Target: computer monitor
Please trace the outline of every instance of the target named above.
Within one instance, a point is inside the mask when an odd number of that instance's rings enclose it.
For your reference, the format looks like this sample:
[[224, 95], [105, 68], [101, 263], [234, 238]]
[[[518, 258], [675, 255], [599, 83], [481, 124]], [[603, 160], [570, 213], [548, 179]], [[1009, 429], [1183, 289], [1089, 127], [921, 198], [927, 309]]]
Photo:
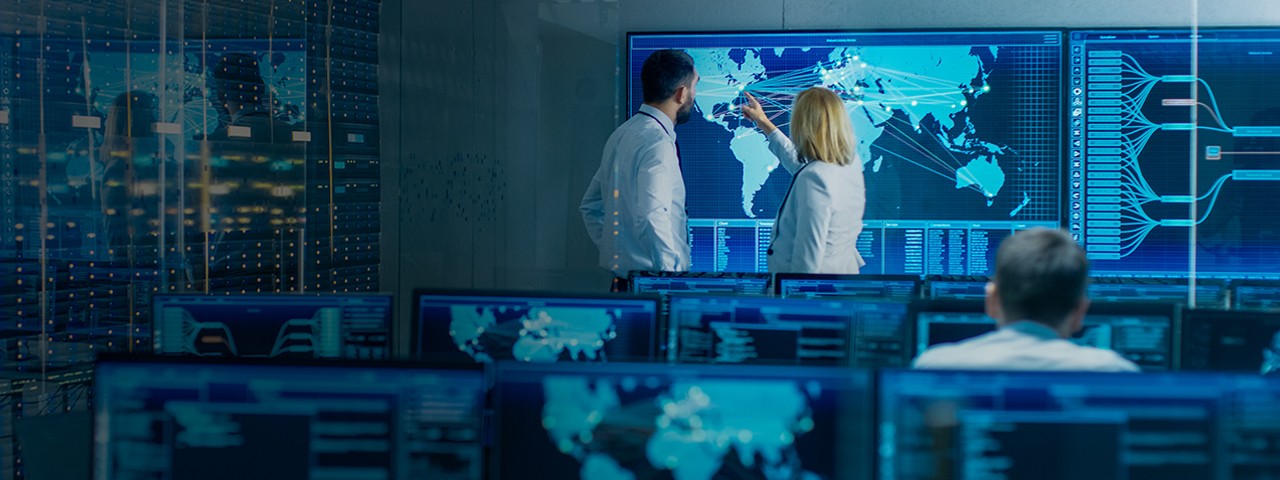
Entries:
[[910, 339], [909, 303], [866, 300], [823, 299], [787, 299], [764, 297], [674, 296], [671, 300], [671, 313], [664, 332], [666, 360], [678, 363], [737, 363], [850, 366], [871, 368], [904, 366], [909, 359]]
[[800, 274], [778, 273], [775, 282], [775, 293], [781, 298], [838, 298], [881, 299], [907, 302], [919, 297], [921, 282], [920, 276], [910, 275], [845, 275], [823, 274]]
[[865, 180], [867, 202], [857, 249], [865, 261], [863, 274], [989, 274], [1000, 241], [1023, 228], [1061, 226], [1064, 103], [1062, 31], [1049, 29], [1011, 30], [972, 29], [961, 31], [718, 32], [628, 33], [626, 48], [628, 115], [644, 103], [640, 74], [644, 61], [657, 49], [684, 49], [700, 72], [693, 116], [677, 130], [684, 153], [697, 152], [698, 162], [685, 162], [681, 171], [687, 189], [688, 235], [691, 246], [691, 271], [767, 271], [769, 246], [776, 235], [775, 219], [792, 176], [767, 149], [767, 138], [742, 115], [743, 91], [756, 97], [784, 131], [789, 129], [793, 99], [809, 87], [826, 87], [840, 96], [850, 116]]
[[[1147, 302], [1147, 301], [1189, 303], [1189, 280], [1185, 278], [1144, 278], [1122, 277], [1094, 277], [1089, 286], [1089, 296], [1095, 301]], [[1225, 281], [1217, 279], [1196, 279], [1196, 306], [1210, 308], [1225, 305], [1227, 286]]]
[[645, 478], [796, 478], [871, 479], [873, 416], [871, 375], [865, 371], [834, 368], [722, 365], [609, 364], [542, 365], [507, 362], [498, 364], [494, 403], [496, 429], [490, 476], [497, 479], [548, 478], [566, 479]]
[[992, 279], [987, 276], [947, 275], [932, 275], [925, 278], [926, 298], [933, 299], [980, 300], [986, 298], [986, 286]]
[[1233, 280], [1230, 287], [1231, 295], [1232, 309], [1239, 310], [1274, 311], [1280, 311], [1280, 281], [1246, 280]]
[[224, 479], [247, 478], [286, 478], [475, 479], [483, 474], [482, 452], [483, 370], [474, 365], [447, 368], [370, 362], [313, 364], [269, 362], [258, 359], [143, 358], [107, 357], [98, 362], [95, 381], [93, 462], [95, 480], [138, 478]]
[[878, 422], [881, 426], [878, 451], [893, 453], [879, 456], [879, 478], [914, 480], [945, 478], [1076, 479], [1118, 479], [1143, 480], [1231, 478], [1266, 478], [1275, 472], [1280, 446], [1270, 440], [1280, 434], [1280, 384], [1232, 375], [1169, 373], [1126, 374], [1106, 373], [916, 371], [885, 371], [880, 375]]
[[417, 290], [414, 295], [414, 321], [411, 337], [411, 357], [428, 360], [487, 363], [499, 360], [538, 362], [576, 361], [589, 362], [624, 361], [649, 361], [657, 348], [658, 297], [654, 296], [621, 294], [593, 294], [443, 290]]
[[[1111, 350], [1130, 360], [1145, 371], [1170, 370], [1173, 366], [1176, 329], [1179, 308], [1177, 304], [1152, 302], [1093, 302], [1089, 308], [1083, 322], [1083, 328], [1069, 340], [1077, 344]], [[916, 356], [933, 345], [960, 341], [996, 330], [996, 322], [985, 314], [985, 303], [978, 301], [928, 301], [915, 305]]]
[[1180, 368], [1185, 370], [1249, 372], [1280, 376], [1280, 312], [1259, 312], [1198, 309], [1187, 309], [1182, 312], [1182, 329], [1180, 359]]
[[159, 294], [153, 296], [152, 341], [154, 352], [161, 355], [215, 356], [228, 357], [390, 359], [392, 341], [392, 299], [391, 295], [324, 294], [177, 295]]
[[631, 293], [645, 294], [710, 293], [717, 293], [756, 296], [765, 296], [771, 293], [770, 285], [771, 281], [770, 274], [764, 273], [702, 272], [666, 272], [632, 271], [629, 276]]

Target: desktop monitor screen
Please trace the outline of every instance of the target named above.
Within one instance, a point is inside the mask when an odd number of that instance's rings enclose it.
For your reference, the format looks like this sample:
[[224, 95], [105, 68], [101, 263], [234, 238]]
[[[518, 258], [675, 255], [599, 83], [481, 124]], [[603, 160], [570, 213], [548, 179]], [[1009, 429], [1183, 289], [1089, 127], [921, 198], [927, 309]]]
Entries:
[[679, 363], [751, 363], [881, 367], [905, 366], [910, 348], [909, 304], [879, 301], [822, 299], [794, 299], [702, 296], [676, 296], [671, 299], [671, 311], [665, 334], [667, 360]]
[[473, 366], [460, 369], [390, 366], [378, 363], [311, 365], [163, 357], [147, 359], [111, 357], [97, 363], [94, 393], [94, 479], [99, 480], [147, 478], [204, 479], [283, 478], [475, 479], [482, 475], [483, 371]]
[[[1173, 350], [1178, 305], [1170, 303], [1140, 302], [1133, 303], [1095, 302], [1090, 307], [1083, 321], [1083, 328], [1070, 339], [1073, 343], [1114, 351], [1133, 362], [1145, 371], [1170, 370], [1173, 365]], [[937, 344], [957, 342], [996, 330], [996, 322], [986, 315], [983, 301], [929, 301], [915, 306], [916, 355]]]
[[627, 361], [649, 361], [655, 353], [658, 299], [651, 296], [475, 291], [421, 290], [415, 293], [415, 310], [411, 349], [412, 357], [431, 360], [486, 363], [502, 360], [537, 362], [577, 361], [588, 362]]
[[986, 285], [991, 281], [990, 277], [982, 276], [935, 275], [927, 277], [925, 281], [925, 287], [928, 291], [927, 298], [934, 299], [981, 300], [986, 298]]
[[1180, 365], [1183, 370], [1231, 371], [1250, 372], [1280, 376], [1280, 312], [1257, 312], [1187, 309], [1182, 312], [1183, 326], [1180, 357]]
[[698, 272], [630, 272], [630, 292], [640, 294], [649, 293], [658, 294], [701, 293], [717, 293], [756, 296], [770, 295], [770, 275], [766, 273]]
[[[1176, 302], [1186, 304], [1190, 302], [1189, 280], [1184, 278], [1138, 278], [1116, 277], [1094, 277], [1089, 286], [1089, 296], [1095, 301], [1153, 302]], [[1211, 308], [1217, 306], [1223, 306], [1227, 290], [1225, 281], [1211, 279], [1196, 279], [1196, 306]]]
[[491, 479], [523, 479], [535, 472], [539, 478], [573, 479], [650, 478], [784, 478], [869, 479], [873, 460], [872, 384], [869, 372], [836, 368], [650, 364], [572, 365], [543, 365], [506, 362], [498, 365], [494, 402], [496, 430]]
[[1105, 373], [918, 371], [886, 371], [880, 376], [878, 422], [881, 429], [878, 451], [893, 454], [879, 456], [879, 478], [906, 480], [961, 478], [1148, 480], [1231, 478], [1266, 478], [1274, 474], [1280, 449], [1273, 440], [1280, 432], [1280, 384], [1243, 376], [1170, 373], [1125, 374]]
[[154, 352], [163, 355], [215, 356], [230, 357], [386, 359], [390, 357], [391, 339], [392, 297], [388, 295], [341, 295], [254, 294], [250, 295], [154, 295], [152, 337]]
[[1239, 310], [1276, 311], [1280, 311], [1280, 281], [1261, 281], [1245, 280], [1243, 281], [1232, 281], [1231, 288], [1232, 309]]
[[791, 173], [768, 151], [766, 137], [740, 114], [744, 91], [758, 98], [773, 122], [789, 133], [792, 103], [801, 90], [824, 86], [840, 96], [853, 124], [858, 158], [864, 171], [867, 203], [857, 250], [866, 262], [860, 274], [990, 274], [999, 241], [1017, 231], [1035, 226], [1060, 227], [1063, 103], [1061, 30], [1014, 31], [972, 30], [967, 31], [679, 33], [631, 33], [627, 39], [628, 112], [637, 112], [642, 103], [641, 65], [659, 49], [684, 49], [692, 58], [700, 78], [690, 120], [675, 128], [683, 150], [692, 271], [766, 271], [776, 215], [790, 185]]
[[838, 275], [816, 274], [785, 274], [779, 273], [776, 279], [775, 293], [782, 298], [836, 298], [883, 299], [907, 302], [918, 297], [921, 283], [920, 277], [912, 275]]

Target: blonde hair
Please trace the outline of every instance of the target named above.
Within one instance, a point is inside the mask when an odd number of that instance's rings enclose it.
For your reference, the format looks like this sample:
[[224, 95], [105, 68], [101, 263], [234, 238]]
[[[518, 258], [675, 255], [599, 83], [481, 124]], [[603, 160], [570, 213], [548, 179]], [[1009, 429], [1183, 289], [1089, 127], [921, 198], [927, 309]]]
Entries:
[[839, 96], [831, 90], [821, 87], [814, 87], [803, 91], [795, 98], [791, 115], [791, 136], [800, 157], [810, 161], [821, 161], [843, 166], [851, 164], [855, 157], [855, 139], [848, 111]]

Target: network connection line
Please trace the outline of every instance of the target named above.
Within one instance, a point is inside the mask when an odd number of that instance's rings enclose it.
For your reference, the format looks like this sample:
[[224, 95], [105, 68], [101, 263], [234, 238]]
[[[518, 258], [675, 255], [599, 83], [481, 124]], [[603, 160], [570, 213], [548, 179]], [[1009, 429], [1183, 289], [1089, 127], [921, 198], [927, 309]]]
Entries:
[[[901, 142], [915, 154], [910, 156], [895, 152], [883, 152], [939, 177], [954, 181], [958, 170], [966, 166], [954, 153], [951, 146], [938, 134], [929, 135], [945, 153], [946, 157], [939, 156], [895, 119], [895, 110], [906, 110], [910, 115], [912, 107], [937, 106], [966, 107], [969, 101], [963, 96], [966, 90], [958, 88], [953, 81], [868, 64], [855, 55], [848, 54], [840, 59], [821, 63], [812, 68], [792, 71], [748, 84], [719, 83], [705, 78], [700, 82], [715, 85], [701, 90], [700, 95], [732, 97], [744, 92], [753, 94], [778, 129], [789, 126], [789, 122], [775, 122], [785, 113], [789, 113], [795, 97], [801, 92], [818, 84], [829, 88], [842, 98], [851, 112], [860, 108], [871, 123]], [[707, 120], [713, 121], [728, 115], [737, 115], [740, 108], [729, 101], [730, 107], [724, 111], [706, 114]], [[870, 68], [881, 80], [873, 86], [863, 86], [861, 79]], [[970, 96], [991, 91], [989, 85], [967, 88]], [[980, 185], [970, 184], [962, 187], [989, 197]], [[744, 137], [754, 133], [746, 132], [738, 135]], [[919, 132], [917, 124], [913, 130]]]
[[[1091, 194], [1101, 197], [1090, 205], [1090, 225], [1087, 234], [1113, 238], [1120, 258], [1132, 255], [1156, 228], [1190, 227], [1202, 224], [1213, 212], [1219, 197], [1229, 180], [1280, 181], [1280, 174], [1273, 175], [1270, 171], [1236, 171], [1222, 176], [1204, 193], [1194, 198], [1190, 195], [1162, 195], [1149, 183], [1139, 160], [1152, 138], [1159, 132], [1197, 130], [1236, 134], [1241, 132], [1225, 122], [1211, 85], [1202, 79], [1189, 75], [1152, 75], [1130, 54], [1113, 55], [1119, 62], [1101, 72], [1090, 72], [1092, 85], [1089, 100], [1089, 173]], [[1206, 102], [1186, 100], [1166, 104], [1206, 109], [1209, 113], [1210, 125], [1155, 122], [1142, 111], [1156, 87], [1165, 83], [1192, 84], [1206, 92]], [[1209, 206], [1194, 219], [1156, 218], [1147, 211], [1155, 204], [1187, 204], [1209, 200]]]

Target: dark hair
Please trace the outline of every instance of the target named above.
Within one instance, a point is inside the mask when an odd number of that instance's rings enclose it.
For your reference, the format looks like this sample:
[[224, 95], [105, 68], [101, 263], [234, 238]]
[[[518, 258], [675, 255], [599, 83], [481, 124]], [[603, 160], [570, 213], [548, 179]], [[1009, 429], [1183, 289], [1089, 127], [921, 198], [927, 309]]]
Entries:
[[211, 73], [212, 85], [221, 101], [245, 104], [262, 104], [267, 95], [264, 79], [261, 75], [258, 59], [254, 55], [243, 53], [230, 53], [220, 58], [217, 64]]
[[691, 81], [694, 71], [694, 64], [692, 58], [682, 50], [667, 49], [654, 52], [645, 60], [641, 72], [644, 103], [655, 103], [664, 101], [670, 98], [678, 88]]
[[1006, 320], [1033, 320], [1056, 327], [1062, 323], [1087, 293], [1089, 262], [1083, 249], [1064, 231], [1041, 228], [1035, 228], [1020, 232], [1004, 240], [998, 249], [994, 279]]
[[159, 104], [158, 98], [153, 94], [143, 91], [134, 90], [123, 93], [117, 96], [108, 111], [103, 132], [104, 138], [101, 147], [105, 159], [113, 152], [123, 152], [130, 148], [129, 138], [145, 138], [154, 136], [153, 125], [159, 121], [157, 109]]

